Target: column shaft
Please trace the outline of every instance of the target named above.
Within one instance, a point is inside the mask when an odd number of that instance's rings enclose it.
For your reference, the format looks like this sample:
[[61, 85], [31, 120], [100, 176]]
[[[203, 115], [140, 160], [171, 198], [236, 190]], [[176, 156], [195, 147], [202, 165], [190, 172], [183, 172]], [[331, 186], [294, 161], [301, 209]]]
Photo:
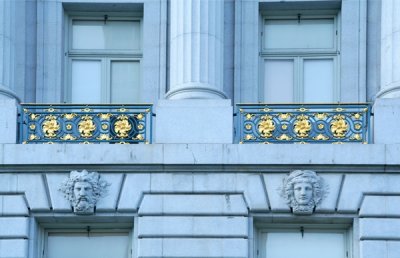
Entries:
[[203, 98], [227, 98], [223, 92], [223, 34], [224, 12], [224, 0], [171, 0], [170, 25], [171, 25], [170, 36], [170, 90], [166, 96], [170, 99]]

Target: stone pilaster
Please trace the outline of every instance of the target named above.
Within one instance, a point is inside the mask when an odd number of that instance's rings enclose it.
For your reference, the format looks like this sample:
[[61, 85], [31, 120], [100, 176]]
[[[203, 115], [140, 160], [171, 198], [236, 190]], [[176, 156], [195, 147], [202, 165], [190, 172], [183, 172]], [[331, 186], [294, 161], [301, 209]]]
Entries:
[[167, 94], [167, 98], [172, 99], [216, 99], [227, 98], [223, 91], [223, 36], [224, 14], [224, 0], [171, 0], [170, 17], [171, 17], [170, 24], [171, 31], [170, 36], [170, 89]]
[[377, 95], [377, 97], [386, 98], [400, 98], [400, 14], [400, 1], [396, 0], [386, 0], [382, 1], [381, 24], [381, 84], [380, 91]]

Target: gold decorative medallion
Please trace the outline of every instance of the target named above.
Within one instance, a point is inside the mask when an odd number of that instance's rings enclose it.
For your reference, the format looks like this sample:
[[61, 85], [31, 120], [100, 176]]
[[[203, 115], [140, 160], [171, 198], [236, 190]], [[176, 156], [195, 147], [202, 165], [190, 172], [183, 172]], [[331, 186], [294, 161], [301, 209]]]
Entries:
[[90, 112], [94, 110], [92, 109], [87, 107], [83, 109], [80, 110], [83, 112]]
[[323, 125], [325, 124], [318, 124], [318, 128], [322, 130], [322, 128], [323, 130], [325, 126]]
[[347, 132], [348, 132], [349, 126], [343, 115], [335, 115], [334, 118], [330, 124], [330, 129], [332, 133], [335, 138], [344, 138]]
[[50, 108], [45, 111], [49, 112], [54, 112], [56, 110], [54, 108]]
[[140, 124], [137, 126], [138, 131], [139, 130], [143, 130], [144, 129], [144, 125]]
[[81, 120], [78, 124], [78, 130], [81, 136], [85, 138], [89, 138], [93, 136], [93, 132], [95, 131], [96, 127], [96, 126], [92, 119], [93, 119], [92, 116], [84, 115], [86, 116], [82, 116]]
[[284, 123], [281, 127], [282, 130], [287, 130], [288, 126], [285, 124]]
[[309, 110], [305, 108], [301, 108], [296, 110], [299, 110], [297, 111], [304, 112], [309, 111]]
[[311, 123], [306, 115], [300, 115], [295, 119], [297, 119], [294, 124], [294, 131], [299, 138], [307, 138], [311, 129]]
[[71, 124], [67, 124], [66, 127], [67, 130], [72, 130], [73, 126]]
[[360, 130], [362, 127], [362, 125], [360, 124], [355, 124], [354, 127], [356, 130]]
[[114, 123], [114, 129], [117, 134], [117, 137], [122, 138], [127, 138], [129, 133], [132, 128], [131, 124], [129, 123], [128, 118], [126, 115], [121, 115], [117, 117], [118, 121]]
[[107, 130], [108, 128], [108, 124], [105, 124], [105, 123], [101, 125], [101, 127], [103, 130]]
[[30, 124], [29, 127], [31, 130], [35, 130], [36, 129], [36, 125], [34, 124]]
[[273, 136], [272, 135], [275, 129], [275, 123], [272, 119], [272, 116], [268, 115], [261, 117], [261, 121], [258, 123], [257, 127], [261, 137], [265, 138], [269, 138]]
[[49, 115], [45, 117], [45, 120], [42, 125], [42, 130], [46, 138], [52, 138], [56, 137], [56, 135], [60, 128], [60, 125], [57, 120], [57, 117], [53, 115]]

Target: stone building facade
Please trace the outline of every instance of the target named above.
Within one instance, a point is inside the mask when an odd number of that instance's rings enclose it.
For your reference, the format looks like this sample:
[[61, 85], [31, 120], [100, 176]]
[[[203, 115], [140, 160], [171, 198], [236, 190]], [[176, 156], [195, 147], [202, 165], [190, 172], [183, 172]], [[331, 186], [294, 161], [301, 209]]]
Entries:
[[[395, 131], [400, 124], [400, 0], [96, 0], [2, 0], [0, 8], [0, 258], [181, 257], [275, 258], [279, 257], [378, 258], [400, 258], [400, 134]], [[347, 103], [361, 108], [351, 112]], [[131, 107], [125, 103], [151, 103]], [[243, 111], [255, 104], [257, 111]], [[272, 111], [289, 106], [289, 111]], [[144, 109], [130, 115], [129, 110]]]

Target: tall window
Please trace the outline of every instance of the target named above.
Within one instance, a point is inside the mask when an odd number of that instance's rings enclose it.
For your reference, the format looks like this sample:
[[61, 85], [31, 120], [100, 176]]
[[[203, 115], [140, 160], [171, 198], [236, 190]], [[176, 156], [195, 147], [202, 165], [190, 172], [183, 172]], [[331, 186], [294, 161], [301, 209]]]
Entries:
[[338, 37], [337, 20], [335, 16], [303, 16], [299, 15], [295, 16], [264, 17], [263, 24], [261, 59], [263, 92], [262, 93], [264, 102], [282, 103], [299, 102], [334, 102], [338, 101], [339, 92], [338, 81]]
[[73, 103], [129, 103], [138, 102], [140, 95], [140, 61], [142, 56], [141, 35], [141, 21], [139, 18], [127, 17], [114, 17], [105, 15], [96, 17], [73, 17], [69, 19], [68, 32], [68, 79], [66, 93], [66, 101]]
[[258, 257], [267, 258], [286, 258], [290, 257], [303, 258], [340, 258], [351, 257], [348, 248], [349, 247], [346, 230], [339, 230], [327, 229], [325, 230], [319, 229], [299, 228], [295, 229], [267, 229], [259, 231]]

